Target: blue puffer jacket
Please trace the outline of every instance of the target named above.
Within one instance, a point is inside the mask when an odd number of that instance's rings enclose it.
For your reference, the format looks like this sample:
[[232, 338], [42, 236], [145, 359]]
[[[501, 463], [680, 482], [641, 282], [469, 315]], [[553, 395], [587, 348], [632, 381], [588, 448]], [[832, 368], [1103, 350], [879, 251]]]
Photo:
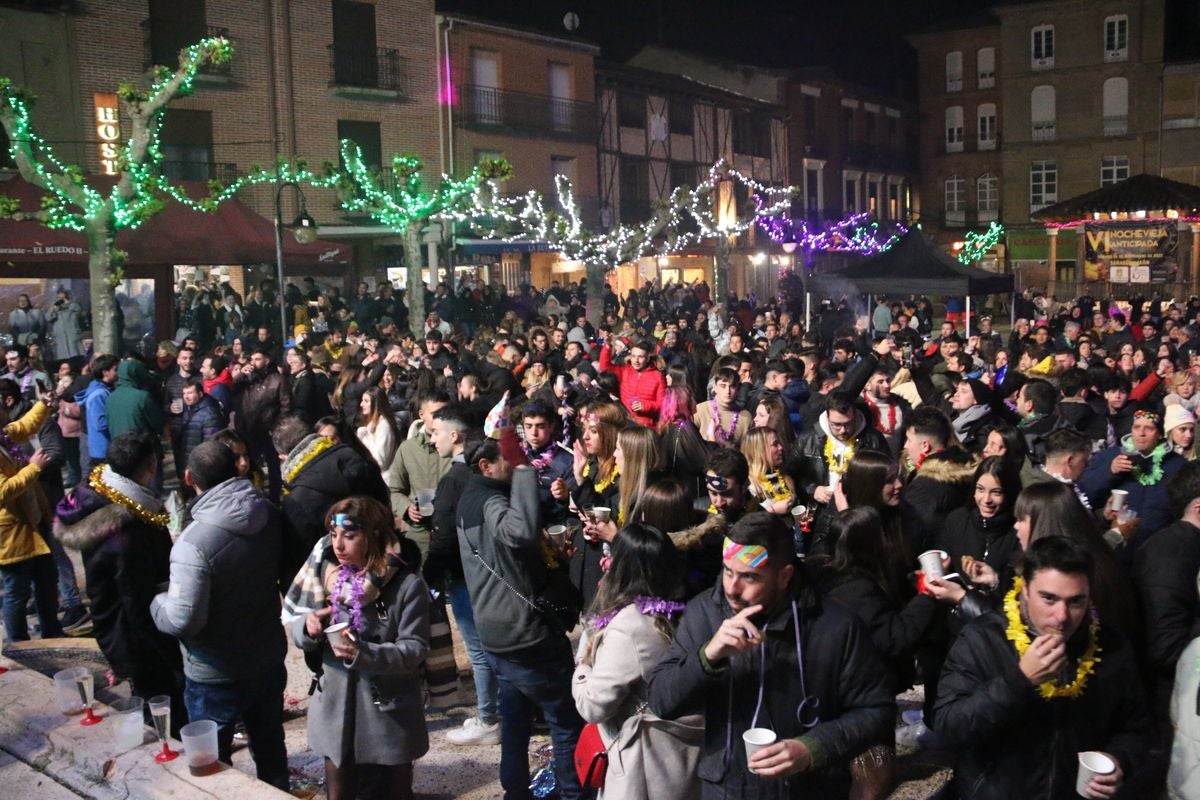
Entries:
[[89, 457], [93, 460], [104, 460], [110, 439], [106, 406], [106, 402], [112, 391], [111, 387], [99, 380], [93, 380], [85, 389], [75, 395], [75, 400], [85, 411], [85, 427], [87, 435]]

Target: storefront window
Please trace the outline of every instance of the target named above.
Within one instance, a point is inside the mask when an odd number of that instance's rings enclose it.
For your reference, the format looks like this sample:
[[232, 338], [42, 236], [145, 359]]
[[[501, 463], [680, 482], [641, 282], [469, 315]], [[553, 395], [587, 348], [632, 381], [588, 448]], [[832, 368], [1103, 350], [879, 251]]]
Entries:
[[[48, 361], [85, 356], [90, 350], [93, 338], [89, 281], [80, 279], [3, 278], [0, 284], [0, 343], [40, 344], [43, 349], [43, 358]], [[123, 316], [122, 337], [122, 350], [144, 352], [143, 341], [149, 342], [149, 352], [153, 352], [155, 316], [153, 279], [127, 279], [117, 287], [116, 298]]]

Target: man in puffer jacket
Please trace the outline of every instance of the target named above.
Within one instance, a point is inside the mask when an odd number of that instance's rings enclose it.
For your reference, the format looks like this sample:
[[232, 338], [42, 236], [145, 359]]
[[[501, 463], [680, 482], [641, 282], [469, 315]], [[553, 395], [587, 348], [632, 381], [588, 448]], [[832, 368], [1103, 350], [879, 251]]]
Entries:
[[209, 719], [217, 722], [219, 758], [229, 764], [235, 723], [244, 720], [259, 779], [286, 791], [289, 785], [282, 717], [287, 642], [279, 621], [278, 564], [282, 543], [278, 514], [247, 479], [237, 478], [234, 452], [219, 442], [204, 442], [193, 450], [185, 475], [186, 482], [200, 493], [191, 508], [192, 521], [171, 549], [169, 590], [154, 597], [149, 610], [158, 629], [180, 639], [184, 658], [185, 696], [189, 721]]
[[182, 482], [190, 453], [199, 445], [215, 436], [223, 427], [220, 408], [213, 398], [204, 393], [201, 380], [193, 379], [184, 385], [181, 391], [182, 405], [181, 413], [171, 418], [171, 437], [177, 474]]

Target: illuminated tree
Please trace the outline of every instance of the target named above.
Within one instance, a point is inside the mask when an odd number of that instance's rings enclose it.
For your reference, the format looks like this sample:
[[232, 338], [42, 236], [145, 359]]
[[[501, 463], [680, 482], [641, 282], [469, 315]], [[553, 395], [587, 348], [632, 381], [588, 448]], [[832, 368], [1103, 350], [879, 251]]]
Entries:
[[[131, 124], [131, 134], [120, 149], [116, 164], [116, 183], [106, 194], [88, 185], [79, 166], [64, 165], [34, 129], [30, 113], [35, 96], [12, 85], [8, 78], [0, 78], [0, 120], [10, 141], [10, 153], [23, 179], [47, 192], [39, 212], [24, 215], [13, 200], [0, 204], [0, 215], [18, 219], [35, 219], [52, 228], [67, 228], [86, 235], [92, 319], [96, 352], [118, 353], [114, 289], [123, 279], [124, 254], [114, 246], [118, 230], [135, 228], [165, 207], [162, 195], [185, 196], [177, 187], [169, 187], [162, 175], [159, 132], [167, 106], [174, 99], [192, 93], [197, 72], [205, 66], [222, 64], [232, 57], [232, 47], [225, 38], [207, 38], [180, 51], [177, 70], [156, 66], [148, 75], [149, 89], [125, 82], [117, 89], [121, 105]], [[215, 197], [196, 204], [210, 211], [219, 200]]]

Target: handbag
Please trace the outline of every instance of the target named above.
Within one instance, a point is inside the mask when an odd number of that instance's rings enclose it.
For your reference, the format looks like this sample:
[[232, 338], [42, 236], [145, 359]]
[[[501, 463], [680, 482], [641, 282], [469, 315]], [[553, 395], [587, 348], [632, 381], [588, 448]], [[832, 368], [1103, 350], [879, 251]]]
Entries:
[[603, 788], [608, 765], [608, 748], [605, 746], [597, 723], [587, 723], [581, 731], [575, 750], [574, 761], [579, 781], [584, 789], [598, 789]]

